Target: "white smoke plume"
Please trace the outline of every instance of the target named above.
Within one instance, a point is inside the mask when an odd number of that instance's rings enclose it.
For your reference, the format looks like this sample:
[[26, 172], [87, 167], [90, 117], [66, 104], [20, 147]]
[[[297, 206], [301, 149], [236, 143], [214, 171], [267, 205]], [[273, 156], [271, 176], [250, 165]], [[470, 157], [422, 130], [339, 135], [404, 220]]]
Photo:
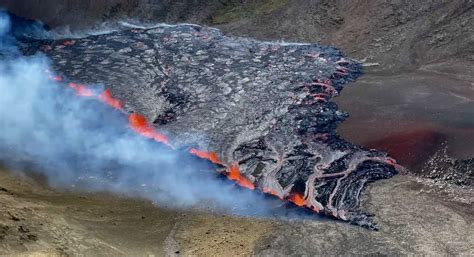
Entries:
[[252, 191], [237, 189], [233, 183], [217, 177], [211, 164], [190, 155], [185, 151], [173, 150], [138, 135], [129, 128], [126, 116], [94, 99], [83, 98], [75, 96], [73, 91], [61, 83], [50, 80], [44, 71], [51, 69], [46, 56], [39, 54], [27, 57], [19, 54], [9, 55], [15, 48], [13, 39], [9, 36], [10, 26], [8, 15], [0, 12], [0, 162], [17, 170], [32, 170], [47, 178], [51, 185], [66, 188], [73, 187], [91, 191], [103, 191], [147, 198], [161, 206], [177, 208], [204, 208], [242, 215], [269, 215], [275, 211], [275, 203]]

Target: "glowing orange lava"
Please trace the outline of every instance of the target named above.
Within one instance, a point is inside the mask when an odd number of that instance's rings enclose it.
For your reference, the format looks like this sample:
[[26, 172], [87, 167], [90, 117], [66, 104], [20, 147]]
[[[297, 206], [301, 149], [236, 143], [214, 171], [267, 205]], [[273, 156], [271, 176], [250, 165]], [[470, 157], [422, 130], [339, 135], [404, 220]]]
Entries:
[[240, 173], [239, 167], [237, 164], [233, 164], [228, 168], [228, 172], [227, 175], [228, 179], [235, 181], [237, 184], [243, 187], [245, 187], [252, 190], [256, 188], [255, 187], [253, 183], [249, 181], [243, 176]]
[[279, 198], [282, 200], [284, 199], [278, 194], [276, 194], [278, 193], [274, 191], [266, 188], [263, 188], [262, 191], [263, 193], [270, 194]]
[[169, 144], [169, 142], [168, 138], [164, 135], [154, 130], [148, 123], [148, 122], [144, 116], [140, 114], [134, 113], [133, 113], [129, 115], [129, 123], [132, 129], [134, 130], [141, 135], [148, 138], [154, 139], [154, 140], [162, 143]]
[[123, 102], [117, 99], [113, 98], [111, 93], [110, 90], [111, 89], [106, 89], [99, 97], [99, 99], [107, 104], [112, 107], [116, 109], [121, 110], [123, 109]]
[[82, 84], [78, 84], [71, 82], [67, 84], [69, 87], [75, 90], [75, 92], [78, 96], [89, 97], [93, 96], [94, 95], [93, 92], [83, 85]]
[[[253, 190], [255, 189], [255, 185], [240, 173], [239, 165], [236, 163], [229, 165], [223, 164], [218, 157], [217, 153], [213, 151], [203, 151], [192, 147], [189, 152], [197, 157], [208, 160], [216, 164], [220, 164], [227, 167], [227, 171], [226, 175], [228, 179], [234, 181], [240, 186]], [[143, 115], [137, 113], [133, 113], [128, 116], [130, 126], [134, 131], [143, 136], [165, 144], [172, 147], [167, 136], [156, 131], [154, 127], [149, 125], [149, 123]], [[97, 96], [95, 93], [84, 85], [71, 82], [67, 84], [78, 96], [87, 97], [96, 97], [103, 102], [112, 107], [119, 110], [123, 111], [124, 102], [114, 98], [113, 97], [109, 89], [107, 89], [101, 94]], [[293, 193], [286, 199], [298, 206], [305, 206], [306, 202], [302, 194]], [[49, 79], [59, 82], [63, 81], [63, 78], [57, 75], [53, 75], [50, 70], [44, 70], [48, 75]], [[274, 191], [264, 188], [263, 187], [262, 192], [276, 196], [283, 200], [283, 196], [281, 196]], [[328, 95], [324, 94], [316, 94], [315, 97], [320, 97], [322, 101]], [[318, 213], [319, 209], [315, 207], [310, 208]], [[65, 42], [65, 45], [71, 45], [75, 42]], [[323, 82], [317, 81], [319, 85]], [[326, 87], [331, 85], [324, 84]], [[388, 160], [390, 163], [395, 161]]]
[[288, 197], [288, 201], [289, 201], [300, 207], [305, 205], [306, 204], [303, 195], [302, 195], [298, 193], [293, 193]]
[[217, 164], [222, 164], [217, 155], [216, 152], [211, 151], [211, 152], [200, 151], [200, 150], [193, 148], [191, 148], [190, 151], [191, 154], [195, 155], [200, 158], [209, 160], [214, 163]]

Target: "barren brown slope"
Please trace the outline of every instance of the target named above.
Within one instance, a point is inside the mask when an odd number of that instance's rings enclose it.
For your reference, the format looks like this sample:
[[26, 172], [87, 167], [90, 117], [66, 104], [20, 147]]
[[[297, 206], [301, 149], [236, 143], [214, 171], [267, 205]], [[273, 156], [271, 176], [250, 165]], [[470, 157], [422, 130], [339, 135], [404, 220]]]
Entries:
[[409, 254], [432, 255], [471, 255], [474, 243], [472, 203], [472, 192], [450, 188], [441, 191], [437, 186], [423, 186], [410, 177], [399, 177], [373, 185], [368, 191], [367, 198], [363, 204], [375, 214], [382, 229], [377, 232], [329, 220], [317, 221], [290, 220], [286, 221], [258, 220], [192, 212], [176, 212], [160, 208], [142, 200], [130, 199], [104, 194], [95, 194], [65, 190], [53, 190], [29, 178], [21, 178], [0, 168], [0, 255], [13, 256], [76, 256], [82, 254], [88, 256], [240, 256], [258, 255], [263, 256], [291, 256], [333, 254], [347, 256], [372, 254], [397, 256]]
[[355, 1], [339, 0], [335, 1], [319, 0], [248, 0], [238, 1], [234, 0], [188, 1], [184, 0], [172, 1], [117, 0], [87, 1], [68, 0], [59, 2], [51, 0], [42, 1], [32, 0], [21, 1], [1, 0], [0, 4], [19, 15], [41, 19], [53, 27], [68, 25], [74, 28], [129, 17], [136, 18], [146, 21], [189, 22], [219, 26], [223, 31], [238, 35], [245, 35], [260, 39], [264, 39], [313, 42], [334, 45], [353, 57], [381, 64], [378, 69], [393, 72], [412, 69], [424, 64], [456, 59], [456, 61], [474, 61], [474, 0], [402, 1]]

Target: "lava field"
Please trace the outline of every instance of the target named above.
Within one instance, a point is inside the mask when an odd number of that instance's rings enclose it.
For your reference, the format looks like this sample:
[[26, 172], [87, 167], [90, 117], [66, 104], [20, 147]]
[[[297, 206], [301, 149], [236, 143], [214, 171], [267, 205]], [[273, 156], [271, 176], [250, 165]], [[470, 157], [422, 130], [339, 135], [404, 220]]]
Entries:
[[50, 57], [58, 80], [66, 79], [79, 95], [87, 95], [88, 89], [102, 85], [108, 89], [100, 96], [104, 101], [128, 114], [131, 126], [139, 133], [175, 148], [187, 148], [193, 154], [217, 164], [219, 172], [243, 187], [267, 193], [314, 211], [374, 229], [373, 221], [360, 209], [360, 197], [367, 183], [392, 177], [402, 168], [383, 152], [361, 148], [346, 141], [337, 135], [336, 128], [347, 116], [331, 99], [341, 93], [342, 89], [361, 74], [361, 64], [346, 57], [337, 48], [313, 44], [295, 44], [257, 41], [251, 39], [227, 36], [216, 29], [194, 25], [160, 25], [152, 28], [131, 29], [80, 38], [53, 40], [29, 40], [22, 43], [22, 51], [28, 55], [40, 50]]

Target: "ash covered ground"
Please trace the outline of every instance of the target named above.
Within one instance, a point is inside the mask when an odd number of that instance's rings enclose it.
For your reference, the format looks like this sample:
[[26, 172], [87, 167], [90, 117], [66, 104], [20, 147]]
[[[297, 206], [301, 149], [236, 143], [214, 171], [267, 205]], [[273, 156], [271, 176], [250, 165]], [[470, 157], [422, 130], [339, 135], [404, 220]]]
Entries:
[[[163, 25], [149, 29], [135, 29], [76, 39], [27, 43], [23, 51], [28, 54], [36, 51], [37, 47], [52, 58], [54, 68], [70, 80], [90, 85], [103, 84], [110, 89], [113, 96], [123, 101], [128, 112], [142, 114], [160, 130], [170, 136], [172, 145], [198, 148], [207, 151], [215, 151], [223, 166], [238, 168], [244, 179], [263, 192], [274, 194], [282, 199], [289, 198], [297, 204], [337, 218], [373, 228], [372, 222], [359, 208], [360, 195], [367, 183], [395, 175], [398, 166], [395, 161], [382, 152], [360, 148], [345, 141], [336, 135], [336, 127], [348, 116], [329, 100], [338, 95], [346, 84], [356, 78], [361, 72], [360, 64], [344, 57], [336, 48], [312, 44], [288, 44], [264, 42], [249, 39], [226, 36], [216, 29], [191, 25]], [[220, 172], [225, 173], [229, 170], [223, 168]]]

